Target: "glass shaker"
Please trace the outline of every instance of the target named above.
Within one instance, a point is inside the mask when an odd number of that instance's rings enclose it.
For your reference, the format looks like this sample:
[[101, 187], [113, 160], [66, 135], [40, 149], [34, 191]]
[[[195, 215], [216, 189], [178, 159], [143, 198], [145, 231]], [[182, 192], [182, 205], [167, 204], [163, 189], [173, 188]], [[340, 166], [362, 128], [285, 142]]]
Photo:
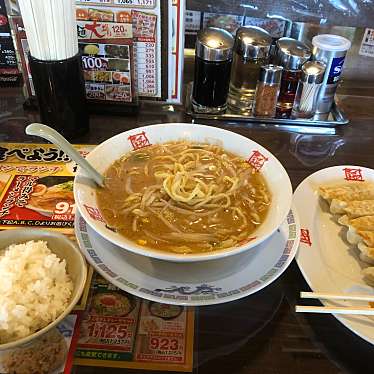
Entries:
[[261, 67], [259, 80], [258, 81], [256, 90], [254, 107], [253, 112], [254, 116], [258, 117], [262, 117], [271, 118], [275, 117], [276, 112], [276, 108], [278, 96], [280, 90], [280, 86], [283, 68], [281, 66], [271, 65], [266, 65]]
[[230, 33], [222, 29], [210, 27], [198, 32], [195, 51], [195, 63], [194, 80], [192, 96], [192, 105], [195, 112], [200, 113], [208, 113], [217, 114], [225, 111], [229, 84], [232, 59], [232, 50], [234, 43], [234, 38]]
[[256, 84], [259, 76], [261, 66], [268, 63], [268, 59], [272, 38], [269, 33], [261, 28], [252, 26], [254, 27], [241, 27], [237, 30], [233, 53], [233, 62], [231, 72], [228, 100], [228, 106], [232, 112], [239, 112], [243, 114], [249, 114], [252, 108], [256, 88]]
[[323, 82], [326, 66], [324, 63], [317, 61], [308, 61], [302, 67], [302, 74], [297, 89], [292, 111], [291, 116], [293, 118], [312, 118], [315, 114], [318, 103], [318, 96]]
[[280, 38], [277, 42], [277, 63], [284, 68], [282, 76], [282, 80], [277, 108], [277, 117], [284, 118], [289, 118], [291, 114], [292, 109], [298, 83], [301, 76], [301, 67], [311, 56], [311, 50], [306, 44], [291, 38]]

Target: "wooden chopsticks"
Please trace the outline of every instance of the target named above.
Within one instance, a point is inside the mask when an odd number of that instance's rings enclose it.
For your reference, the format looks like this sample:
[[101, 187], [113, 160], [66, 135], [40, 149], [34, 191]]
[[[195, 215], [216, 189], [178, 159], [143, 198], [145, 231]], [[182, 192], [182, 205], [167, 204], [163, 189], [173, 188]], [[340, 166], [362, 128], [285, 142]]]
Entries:
[[334, 294], [315, 292], [301, 292], [300, 295], [301, 298], [309, 298], [313, 299], [317, 298], [321, 299], [340, 300], [357, 300], [361, 301], [374, 302], [374, 295], [362, 294]]
[[[346, 307], [324, 306], [304, 306], [298, 305], [294, 308], [296, 312], [319, 313], [344, 314], [367, 315], [374, 315], [374, 309], [369, 306], [350, 306]], [[310, 298], [314, 298], [330, 300], [350, 300], [370, 302], [374, 302], [374, 295], [345, 294], [334, 294], [315, 292], [301, 292], [300, 297], [305, 299]]]

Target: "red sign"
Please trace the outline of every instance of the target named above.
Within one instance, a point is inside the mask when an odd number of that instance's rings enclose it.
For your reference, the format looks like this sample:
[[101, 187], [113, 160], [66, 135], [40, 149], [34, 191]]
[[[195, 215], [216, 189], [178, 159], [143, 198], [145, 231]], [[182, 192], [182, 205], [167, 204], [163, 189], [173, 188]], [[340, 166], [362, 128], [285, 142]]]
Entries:
[[6, 16], [1, 14], [0, 15], [0, 26], [4, 26], [7, 25], [8, 21]]
[[144, 131], [143, 132], [129, 136], [128, 140], [129, 139], [132, 145], [134, 150], [140, 149], [151, 145]]
[[256, 149], [252, 154], [248, 160], [248, 163], [257, 171], [258, 171], [262, 168], [266, 161], [268, 161], [268, 158], [267, 158], [262, 154], [258, 151]]
[[346, 168], [342, 170], [345, 172], [345, 179], [348, 181], [364, 181], [362, 174], [362, 170], [358, 168]]
[[84, 206], [86, 210], [92, 219], [98, 221], [105, 222], [99, 210], [99, 209], [92, 207], [88, 206], [84, 204]]
[[308, 229], [301, 229], [301, 233], [300, 242], [301, 242], [308, 245], [309, 246], [313, 245], [312, 244], [309, 231]]

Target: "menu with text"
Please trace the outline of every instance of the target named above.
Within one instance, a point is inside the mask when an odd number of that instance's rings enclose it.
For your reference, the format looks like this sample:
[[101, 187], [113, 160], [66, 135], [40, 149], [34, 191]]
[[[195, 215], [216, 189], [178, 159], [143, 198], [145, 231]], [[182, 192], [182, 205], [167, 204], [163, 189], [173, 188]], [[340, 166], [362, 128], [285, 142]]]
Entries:
[[[65, 321], [61, 328], [61, 334], [67, 337], [79, 336], [79, 348], [76, 352], [76, 364], [83, 365], [140, 368], [160, 370], [192, 371], [194, 321], [194, 310], [182, 307], [146, 301], [120, 290], [94, 272], [90, 265], [88, 272], [86, 287], [80, 300], [75, 308], [76, 314]], [[27, 227], [53, 230], [62, 233], [75, 242], [74, 221], [76, 209], [73, 191], [73, 180], [78, 166], [67, 154], [50, 144], [0, 143], [0, 230]], [[84, 158], [96, 146], [90, 145], [73, 145]], [[81, 315], [82, 321], [78, 336], [76, 326], [74, 335], [69, 327]], [[74, 348], [70, 348], [66, 367], [71, 367]]]
[[[136, 91], [139, 96], [161, 98], [161, 6], [159, 0], [113, 0], [111, 1], [78, 1], [76, 13], [78, 22], [78, 35], [84, 56], [83, 63], [86, 58], [107, 59], [106, 53], [107, 45], [117, 44], [119, 48], [132, 44], [134, 49], [134, 71]], [[114, 82], [112, 76], [100, 74], [104, 81], [98, 82], [97, 78], [85, 74], [87, 97], [91, 99], [91, 92], [100, 90], [93, 88], [93, 83], [102, 85], [122, 83], [120, 75], [116, 74]], [[124, 60], [131, 61], [124, 51], [121, 56], [117, 54], [115, 58], [123, 61], [113, 61], [112, 64], [116, 66], [115, 72], [127, 72]], [[99, 63], [100, 67], [94, 65], [88, 69], [84, 64], [84, 71], [113, 71], [113, 69], [106, 69]], [[115, 100], [102, 94], [96, 98], [102, 100]], [[101, 42], [94, 47], [88, 47], [86, 43], [94, 44]], [[86, 32], [79, 32], [85, 28]]]
[[193, 351], [193, 333], [194, 329], [193, 310], [177, 305], [170, 305], [144, 300], [119, 289], [96, 273], [92, 283], [92, 295], [81, 324], [75, 363], [79, 365], [150, 369], [166, 371], [192, 371]]

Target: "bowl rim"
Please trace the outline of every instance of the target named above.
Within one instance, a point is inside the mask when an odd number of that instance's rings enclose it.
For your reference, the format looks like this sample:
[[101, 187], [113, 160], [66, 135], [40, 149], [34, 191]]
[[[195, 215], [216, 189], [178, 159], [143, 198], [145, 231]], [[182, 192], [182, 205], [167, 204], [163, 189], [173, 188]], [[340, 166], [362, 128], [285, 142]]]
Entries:
[[185, 254], [169, 253], [147, 247], [143, 247], [133, 244], [124, 243], [108, 235], [109, 233], [104, 230], [92, 220], [88, 214], [83, 208], [82, 204], [79, 198], [79, 194], [77, 190], [77, 186], [80, 182], [80, 178], [85, 179], [87, 177], [79, 166], [74, 181], [74, 194], [75, 202], [80, 213], [88, 224], [104, 238], [124, 250], [140, 255], [161, 260], [173, 262], [196, 262], [214, 260], [220, 258], [224, 258], [233, 255], [238, 254], [255, 247], [270, 237], [277, 229], [282, 222], [286, 219], [292, 204], [293, 188], [288, 173], [276, 156], [263, 146], [253, 140], [235, 132], [217, 127], [192, 123], [172, 123], [165, 123], [143, 126], [128, 130], [115, 135], [98, 144], [87, 156], [88, 161], [93, 154], [98, 152], [108, 144], [118, 138], [127, 137], [134, 131], [146, 131], [150, 128], [156, 129], [158, 128], [162, 129], [179, 126], [190, 127], [195, 130], [202, 129], [212, 130], [220, 133], [233, 135], [255, 144], [258, 149], [263, 152], [268, 153], [286, 178], [287, 199], [283, 199], [290, 208], [284, 211], [279, 225], [275, 225], [269, 232], [264, 235], [237, 247], [229, 247], [224, 249], [211, 252], [205, 252], [194, 254]]
[[[77, 293], [70, 301], [67, 307], [56, 319], [43, 328], [32, 334], [20, 339], [6, 343], [0, 345], [0, 351], [3, 351], [24, 345], [45, 334], [50, 330], [61, 322], [73, 309], [78, 302], [84, 290], [87, 279], [87, 264], [85, 258], [76, 244], [69, 239], [63, 234], [49, 230], [22, 228], [17, 229], [5, 230], [0, 233], [0, 244], [1, 242], [1, 236], [14, 233], [15, 239], [15, 243], [17, 243], [17, 238], [18, 234], [25, 233], [32, 236], [35, 236], [35, 239], [26, 239], [29, 240], [37, 240], [38, 235], [42, 241], [43, 239], [43, 234], [46, 236], [53, 236], [65, 242], [69, 246], [71, 250], [77, 254], [80, 263], [80, 267], [82, 271], [80, 283], [78, 285]], [[24, 240], [20, 240], [19, 243], [24, 242]]]

